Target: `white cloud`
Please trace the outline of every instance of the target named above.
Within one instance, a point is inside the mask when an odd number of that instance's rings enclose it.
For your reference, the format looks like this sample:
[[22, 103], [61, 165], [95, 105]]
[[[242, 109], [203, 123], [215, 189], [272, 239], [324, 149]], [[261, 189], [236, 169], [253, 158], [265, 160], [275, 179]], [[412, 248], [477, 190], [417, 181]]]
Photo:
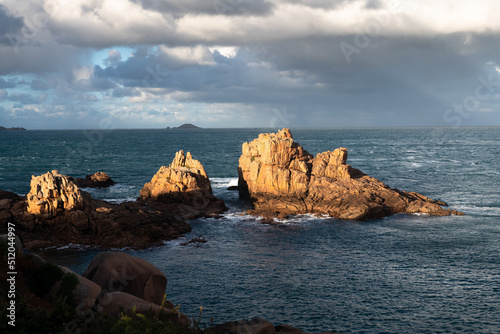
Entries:
[[164, 46], [159, 47], [160, 54], [165, 55], [170, 58], [174, 61], [183, 65], [211, 65], [215, 64], [213, 58], [212, 54], [208, 48], [203, 46], [198, 45], [193, 47], [179, 47], [171, 48]]

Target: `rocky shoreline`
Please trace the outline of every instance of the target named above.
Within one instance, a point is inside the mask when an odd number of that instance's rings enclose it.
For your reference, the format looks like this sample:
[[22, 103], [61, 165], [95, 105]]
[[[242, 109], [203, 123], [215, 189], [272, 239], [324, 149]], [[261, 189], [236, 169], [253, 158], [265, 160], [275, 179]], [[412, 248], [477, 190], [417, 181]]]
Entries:
[[[117, 204], [95, 199], [80, 188], [113, 186], [114, 182], [106, 173], [98, 172], [80, 179], [60, 174], [56, 169], [40, 176], [32, 176], [30, 191], [25, 197], [0, 190], [0, 233], [5, 231], [8, 222], [16, 224], [18, 233], [28, 250], [71, 244], [79, 244], [104, 248], [149, 248], [179, 237], [192, 230], [186, 220], [202, 217], [219, 217], [227, 208], [222, 200], [213, 195], [210, 181], [201, 162], [182, 150], [177, 152], [170, 166], [162, 166], [149, 182], [144, 185], [137, 200]], [[273, 218], [285, 218], [291, 214], [312, 213], [336, 218], [357, 220], [376, 219], [399, 213], [420, 213], [439, 216], [464, 214], [455, 210], [445, 209], [446, 203], [431, 199], [421, 194], [393, 189], [347, 164], [347, 148], [339, 148], [313, 156], [294, 140], [289, 128], [275, 133], [260, 134], [255, 140], [243, 144], [238, 169], [238, 190], [241, 198], [249, 200], [254, 207], [247, 214], [265, 217], [264, 222], [272, 222]]]
[[83, 179], [62, 175], [56, 169], [40, 176], [32, 176], [30, 191], [25, 197], [10, 192], [0, 191], [0, 231], [5, 231], [8, 222], [16, 224], [16, 230], [26, 249], [30, 250], [72, 244], [79, 244], [107, 249], [114, 248], [145, 248], [161, 245], [166, 241], [175, 239], [191, 231], [191, 226], [183, 220], [201, 217], [215, 217], [226, 210], [224, 202], [213, 195], [209, 180], [200, 162], [192, 158], [191, 154], [180, 151], [168, 167], [163, 166], [153, 178], [141, 191], [141, 196], [137, 200], [114, 205], [106, 201], [94, 199], [90, 194], [80, 189], [80, 187], [102, 187], [114, 184], [111, 178], [105, 173], [98, 172]]
[[[122, 252], [101, 252], [95, 256], [84, 273], [80, 275], [66, 267], [47, 262], [38, 255], [23, 252], [23, 246], [16, 236], [16, 263], [18, 270], [16, 283], [18, 308], [23, 310], [10, 318], [20, 332], [113, 333], [144, 333], [147, 327], [149, 333], [156, 333], [155, 329], [163, 333], [208, 334], [272, 334], [276, 333], [305, 334], [303, 330], [282, 324], [275, 326], [270, 322], [261, 318], [236, 321], [215, 325], [211, 320], [209, 324], [201, 325], [202, 306], [198, 320], [191, 318], [179, 311], [180, 305], [176, 305], [167, 299], [167, 278], [162, 271], [147, 261]], [[0, 235], [0, 264], [7, 266], [6, 246], [9, 235]], [[2, 271], [0, 275], [2, 280], [7, 280], [6, 273]], [[6, 291], [0, 291], [6, 295]]]
[[[169, 166], [162, 166], [149, 182], [144, 185], [137, 200], [118, 204], [95, 199], [80, 188], [113, 186], [114, 182], [106, 173], [98, 172], [80, 179], [64, 175], [55, 170], [39, 176], [32, 176], [29, 193], [25, 196], [0, 190], [0, 233], [6, 233], [8, 223], [14, 223], [19, 240], [17, 250], [21, 264], [19, 268], [22, 293], [35, 313], [45, 309], [56, 312], [63, 295], [75, 302], [69, 306], [63, 298], [64, 307], [75, 307], [64, 326], [72, 325], [76, 330], [93, 332], [84, 318], [91, 315], [91, 326], [102, 326], [104, 333], [107, 325], [126, 327], [135, 321], [141, 326], [166, 326], [171, 323], [184, 329], [174, 333], [204, 334], [208, 333], [261, 334], [304, 334], [302, 330], [286, 325], [274, 325], [264, 319], [241, 320], [201, 329], [198, 322], [190, 319], [164, 297], [168, 279], [160, 270], [144, 260], [120, 252], [105, 252], [97, 254], [83, 275], [78, 275], [67, 268], [50, 265], [34, 254], [23, 254], [23, 249], [30, 250], [73, 244], [93, 246], [103, 249], [120, 248], [146, 248], [159, 245], [191, 231], [191, 227], [185, 220], [201, 217], [218, 217], [227, 209], [223, 201], [213, 195], [210, 181], [201, 162], [194, 159], [190, 153], [178, 151]], [[464, 214], [457, 211], [442, 208], [446, 203], [428, 198], [420, 194], [393, 189], [347, 164], [347, 148], [339, 148], [313, 156], [295, 142], [289, 129], [284, 129], [276, 133], [262, 134], [256, 139], [243, 145], [238, 168], [239, 180], [237, 189], [241, 198], [249, 200], [254, 207], [247, 214], [267, 217], [268, 221], [276, 217], [284, 218], [291, 214], [312, 213], [338, 218], [363, 220], [379, 218], [398, 213], [422, 213], [441, 216]], [[35, 281], [45, 282], [42, 273], [48, 271], [58, 274], [49, 287], [39, 288]], [[75, 283], [71, 290], [64, 289], [68, 282]], [[207, 242], [201, 237], [191, 242]]]

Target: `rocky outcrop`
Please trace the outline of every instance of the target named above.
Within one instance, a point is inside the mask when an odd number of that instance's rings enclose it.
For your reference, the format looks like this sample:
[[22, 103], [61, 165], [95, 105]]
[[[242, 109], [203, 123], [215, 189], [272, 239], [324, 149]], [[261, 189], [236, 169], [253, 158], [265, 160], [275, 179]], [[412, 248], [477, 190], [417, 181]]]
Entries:
[[240, 195], [251, 199], [255, 208], [248, 213], [270, 217], [275, 217], [290, 214], [315, 213], [328, 215], [333, 217], [358, 220], [378, 218], [398, 213], [424, 213], [432, 215], [464, 214], [454, 210], [443, 209], [444, 202], [436, 201], [419, 194], [392, 189], [380, 181], [367, 175], [347, 164], [347, 148], [341, 148], [318, 154], [314, 157], [295, 142], [289, 129], [283, 129], [277, 133], [261, 134], [255, 140], [243, 144], [238, 170]]
[[56, 170], [39, 176], [32, 176], [31, 189], [26, 197], [21, 197], [13, 193], [0, 191], [0, 230], [5, 230], [8, 222], [16, 223], [16, 231], [23, 241], [26, 248], [33, 249], [71, 244], [79, 244], [97, 246], [104, 248], [121, 248], [125, 247], [144, 248], [162, 244], [166, 240], [174, 239], [191, 230], [190, 226], [186, 223], [177, 219], [169, 213], [157, 211], [145, 206], [142, 202], [128, 202], [120, 204], [113, 204], [103, 201], [94, 199], [87, 193], [81, 190], [70, 177], [60, 174]]
[[90, 195], [80, 190], [78, 186], [70, 178], [60, 174], [56, 169], [40, 176], [32, 176], [30, 191], [27, 196], [27, 212], [31, 214], [49, 218], [54, 217], [63, 212], [68, 211], [82, 209], [90, 205]]
[[88, 175], [87, 174], [85, 178], [78, 178], [74, 179], [76, 184], [81, 188], [103, 188], [111, 186], [115, 184], [115, 183], [107, 173], [103, 172], [96, 172], [96, 173]]
[[188, 151], [185, 155], [182, 150], [177, 152], [172, 162], [168, 167], [162, 166], [149, 183], [146, 183], [140, 192], [140, 200], [146, 202], [148, 206], [155, 209], [174, 213], [180, 216], [184, 219], [192, 219], [203, 216], [208, 217], [215, 216], [227, 210], [223, 201], [217, 198], [213, 195], [211, 185], [203, 166], [200, 161], [193, 159], [191, 154]]

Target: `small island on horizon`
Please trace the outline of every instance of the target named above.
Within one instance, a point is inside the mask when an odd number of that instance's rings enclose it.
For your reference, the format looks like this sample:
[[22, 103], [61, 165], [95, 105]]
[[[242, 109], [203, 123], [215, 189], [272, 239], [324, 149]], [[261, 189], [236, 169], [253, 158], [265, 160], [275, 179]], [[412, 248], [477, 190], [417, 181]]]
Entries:
[[188, 130], [197, 129], [201, 129], [201, 128], [197, 126], [190, 123], [185, 123], [178, 127], [174, 127], [172, 128], [168, 127], [165, 129], [170, 130]]
[[1, 126], [0, 127], [0, 131], [26, 131], [26, 129], [22, 127], [16, 127], [8, 128]]

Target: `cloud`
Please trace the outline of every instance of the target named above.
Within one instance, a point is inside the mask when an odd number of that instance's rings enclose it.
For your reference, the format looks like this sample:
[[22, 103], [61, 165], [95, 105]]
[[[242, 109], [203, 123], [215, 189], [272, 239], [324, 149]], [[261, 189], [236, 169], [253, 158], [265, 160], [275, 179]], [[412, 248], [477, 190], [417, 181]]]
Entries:
[[104, 65], [107, 66], [113, 66], [120, 62], [122, 59], [120, 52], [115, 49], [108, 51], [108, 56], [107, 58], [103, 60]]
[[0, 44], [10, 44], [12, 41], [13, 35], [20, 33], [22, 28], [24, 27], [24, 22], [22, 17], [18, 17], [11, 14], [8, 8], [4, 5], [0, 3]]
[[16, 80], [11, 80], [13, 79], [7, 80], [6, 80], [0, 77], [0, 89], [11, 88], [13, 88], [17, 86], [17, 84]]
[[50, 86], [47, 82], [40, 80], [36, 79], [31, 82], [30, 86], [32, 90], [36, 90], [38, 91], [43, 90], [47, 90], [51, 87]]
[[258, 16], [269, 15], [275, 6], [272, 2], [263, 0], [188, 0], [182, 1], [170, 0], [160, 1], [162, 2], [151, 0], [136, 0], [135, 2], [140, 4], [144, 8], [174, 15], [176, 17], [181, 17], [188, 14], [201, 15], [206, 14], [204, 15], [247, 16]]
[[26, 93], [12, 93], [8, 95], [7, 99], [11, 101], [17, 102], [21, 105], [37, 104], [38, 100], [31, 95]]
[[114, 97], [120, 98], [121, 97], [138, 97], [142, 95], [142, 94], [137, 88], [125, 87], [118, 87], [113, 90], [112, 95]]
[[[25, 2], [5, 0], [6, 7], [0, 7], [0, 17], [5, 17], [8, 24], [0, 20], [0, 37], [5, 30], [14, 37], [15, 45], [0, 45], [0, 84], [3, 100], [15, 102], [14, 115], [38, 115], [38, 120], [58, 118], [69, 122], [72, 117], [94, 127], [109, 116], [120, 126], [154, 126], [159, 122], [195, 119], [212, 124], [219, 122], [252, 126], [275, 124], [287, 125], [447, 125], [443, 115], [447, 109], [473, 95], [480, 77], [487, 78], [500, 62], [500, 47], [498, 43], [500, 6], [496, 1], [457, 1], [321, 0], [206, 0], [167, 1], [125, 0], [119, 3], [109, 0], [77, 0], [64, 3], [54, 0], [43, 1], [43, 9]], [[497, 115], [500, 107], [499, 90], [495, 85], [488, 99], [482, 101], [477, 113], [464, 120], [485, 119], [483, 114]]]

